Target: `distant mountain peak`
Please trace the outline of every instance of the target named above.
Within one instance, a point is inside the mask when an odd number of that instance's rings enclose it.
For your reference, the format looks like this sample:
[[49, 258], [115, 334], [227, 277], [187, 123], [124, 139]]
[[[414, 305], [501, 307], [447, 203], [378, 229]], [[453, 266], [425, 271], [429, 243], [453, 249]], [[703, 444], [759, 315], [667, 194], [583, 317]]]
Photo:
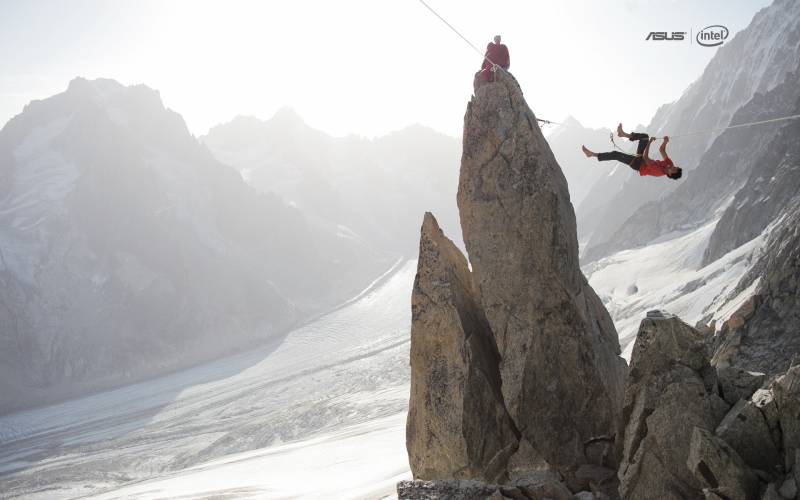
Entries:
[[288, 122], [295, 123], [299, 123], [305, 125], [303, 118], [297, 113], [295, 109], [289, 106], [283, 106], [277, 110], [273, 116], [270, 121]]
[[88, 90], [121, 90], [125, 87], [120, 83], [113, 79], [104, 78], [90, 79], [84, 77], [78, 76], [69, 82], [67, 91], [72, 92]]
[[115, 97], [123, 93], [128, 95], [141, 96], [140, 98], [144, 98], [157, 101], [159, 105], [163, 106], [159, 91], [156, 90], [143, 84], [138, 84], [127, 86], [113, 79], [107, 78], [88, 79], [83, 77], [78, 76], [69, 82], [67, 90], [67, 94], [90, 94], [105, 98]]
[[263, 123], [262, 120], [252, 115], [237, 115], [228, 123], [240, 123], [244, 124], [249, 123]]

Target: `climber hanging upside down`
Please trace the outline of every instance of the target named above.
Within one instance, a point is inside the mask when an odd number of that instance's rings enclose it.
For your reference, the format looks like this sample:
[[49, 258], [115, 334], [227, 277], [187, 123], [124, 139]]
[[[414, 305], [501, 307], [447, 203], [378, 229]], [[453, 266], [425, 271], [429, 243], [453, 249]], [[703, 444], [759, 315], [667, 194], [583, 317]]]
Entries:
[[622, 124], [618, 124], [617, 133], [619, 137], [627, 138], [631, 141], [638, 141], [636, 156], [619, 151], [596, 153], [582, 145], [582, 150], [587, 157], [595, 157], [600, 161], [616, 160], [628, 165], [633, 169], [639, 172], [640, 176], [666, 176], [674, 180], [680, 179], [682, 175], [682, 169], [675, 166], [665, 151], [670, 138], [665, 136], [659, 149], [663, 160], [654, 160], [648, 156], [650, 144], [657, 139], [644, 133], [626, 133], [622, 128]]

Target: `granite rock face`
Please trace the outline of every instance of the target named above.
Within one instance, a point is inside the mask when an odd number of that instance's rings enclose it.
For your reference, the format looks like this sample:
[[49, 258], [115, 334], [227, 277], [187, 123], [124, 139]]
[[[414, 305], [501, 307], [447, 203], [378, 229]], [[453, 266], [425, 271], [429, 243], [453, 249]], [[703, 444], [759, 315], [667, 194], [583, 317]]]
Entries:
[[[542, 490], [544, 497], [593, 488], [610, 497], [617, 497], [615, 441], [621, 431], [621, 410], [627, 366], [621, 357], [616, 329], [603, 305], [579, 269], [575, 219], [564, 176], [523, 97], [517, 81], [508, 73], [499, 73], [496, 82], [478, 83], [466, 114], [458, 199], [463, 234], [470, 261], [443, 235], [431, 213], [424, 215], [418, 269], [412, 300], [411, 393], [407, 430], [407, 448], [415, 480], [478, 480], [485, 483], [514, 484], [538, 474], [551, 474], [558, 486], [553, 492]], [[532, 482], [519, 490], [535, 491]]]
[[757, 476], [745, 464], [741, 458], [725, 441], [702, 429], [695, 427], [692, 434], [689, 456], [687, 460], [687, 466], [703, 486], [703, 493], [708, 497], [714, 498], [713, 494], [720, 498], [726, 498], [732, 500], [745, 500], [756, 498], [759, 488]]
[[[500, 71], [496, 82], [478, 85], [466, 111], [458, 199], [464, 241], [472, 266], [475, 289], [497, 343], [501, 359], [500, 368], [504, 400], [523, 438], [554, 468], [568, 475], [589, 460], [586, 449], [598, 440], [613, 441], [619, 429], [626, 366], [619, 354], [618, 336], [609, 315], [579, 269], [575, 218], [564, 177], [514, 77]], [[613, 453], [600, 465], [614, 465]]]
[[628, 383], [625, 394], [624, 413], [626, 424], [622, 449], [622, 460], [618, 474], [621, 482], [620, 493], [625, 499], [648, 498], [655, 492], [660, 492], [662, 498], [686, 499], [703, 497], [701, 484], [687, 466], [694, 427], [712, 433], [728, 410], [728, 404], [718, 396], [716, 373], [708, 361], [703, 335], [677, 318], [653, 319], [642, 320], [632, 354]]
[[[789, 367], [794, 357], [800, 355], [800, 251], [800, 196], [795, 188], [790, 188], [793, 198], [786, 201], [786, 195], [782, 195], [782, 221], [770, 234], [761, 252], [761, 256], [736, 287], [735, 293], [757, 284], [756, 292], [723, 326], [715, 341], [716, 347], [713, 362], [718, 368], [731, 367], [762, 372], [771, 377], [784, 373]], [[760, 199], [778, 198], [777, 187], [788, 184], [787, 177], [800, 179], [800, 121], [780, 132], [796, 151], [792, 154], [782, 158], [782, 167], [779, 172], [761, 172], [752, 182], [757, 184], [759, 179], [770, 179], [770, 190], [752, 188]]]
[[731, 367], [717, 369], [710, 364], [705, 336], [674, 317], [643, 319], [633, 350], [624, 407], [626, 425], [622, 443], [622, 460], [618, 474], [622, 499], [666, 498], [697, 499], [790, 499], [795, 498], [792, 487], [797, 482], [800, 441], [800, 364], [796, 359], [786, 372], [768, 382], [762, 374]]
[[411, 393], [407, 426], [407, 446], [411, 468], [415, 478], [428, 479], [449, 478], [499, 481], [505, 477], [508, 459], [518, 448], [518, 432], [503, 403], [499, 370], [500, 358], [486, 318], [474, 298], [470, 273], [464, 256], [452, 242], [445, 237], [432, 214], [426, 212], [421, 233], [419, 261], [412, 297], [411, 363]]
[[740, 368], [728, 366], [730, 367], [718, 368], [717, 373], [721, 392], [723, 399], [730, 404], [735, 404], [742, 399], [747, 399], [758, 389], [764, 384], [766, 377], [764, 373], [748, 371]]
[[772, 471], [783, 462], [766, 419], [756, 403], [749, 400], [740, 400], [728, 413], [717, 428], [715, 434], [730, 444], [747, 463], [756, 464], [764, 471]]
[[[442, 233], [431, 213], [424, 217], [412, 311], [412, 387], [407, 442], [414, 480], [398, 484], [398, 498], [504, 499], [563, 498], [688, 499], [719, 498], [795, 498], [800, 468], [800, 369], [797, 357], [797, 252], [798, 224], [786, 224], [768, 240], [766, 252], [774, 258], [759, 262], [751, 273], [763, 272], [762, 285], [714, 338], [712, 329], [702, 333], [672, 315], [650, 315], [642, 321], [628, 369], [620, 357], [616, 333], [606, 310], [578, 268], [575, 222], [564, 179], [513, 76], [500, 72], [496, 82], [478, 82], [465, 116], [464, 147], [457, 198], [468, 261]], [[786, 220], [800, 222], [800, 203], [786, 205]]]
[[785, 374], [778, 378], [772, 387], [777, 407], [782, 439], [781, 446], [783, 451], [785, 469], [797, 471], [800, 466], [797, 462], [800, 448], [800, 359], [795, 359], [794, 363]]

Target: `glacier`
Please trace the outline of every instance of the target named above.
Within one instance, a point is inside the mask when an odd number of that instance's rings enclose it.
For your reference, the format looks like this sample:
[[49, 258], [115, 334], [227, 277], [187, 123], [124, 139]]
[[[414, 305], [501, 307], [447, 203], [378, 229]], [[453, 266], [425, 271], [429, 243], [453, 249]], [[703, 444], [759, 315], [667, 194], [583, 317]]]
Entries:
[[289, 333], [283, 341], [147, 381], [37, 409], [28, 410], [0, 417], [0, 494], [30, 498], [191, 498], [230, 494], [238, 498], [344, 498], [393, 496], [396, 482], [410, 477], [405, 448], [405, 420], [409, 390], [408, 345], [410, 324], [409, 296], [416, 269], [416, 261], [400, 261], [353, 300]]

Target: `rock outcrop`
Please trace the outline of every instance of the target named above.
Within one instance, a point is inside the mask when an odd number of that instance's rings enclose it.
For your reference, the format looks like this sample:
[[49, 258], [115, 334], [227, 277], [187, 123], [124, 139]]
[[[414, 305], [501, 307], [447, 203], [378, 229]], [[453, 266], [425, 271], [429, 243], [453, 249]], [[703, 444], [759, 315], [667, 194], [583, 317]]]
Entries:
[[546, 472], [536, 472], [523, 478], [519, 478], [507, 484], [487, 483], [471, 480], [401, 481], [398, 485], [398, 500], [428, 500], [432, 499], [453, 500], [571, 500], [575, 497], [560, 481], [556, 475]]
[[736, 451], [747, 463], [758, 464], [765, 471], [773, 472], [782, 462], [782, 458], [779, 453], [772, 430], [757, 403], [753, 401], [742, 399], [734, 405], [716, 429], [715, 433], [733, 447]]
[[759, 488], [757, 476], [745, 464], [739, 455], [723, 440], [715, 436], [710, 432], [696, 427], [693, 429], [687, 466], [703, 486], [703, 493], [706, 497], [735, 500], [746, 500], [756, 498]]
[[[800, 365], [796, 362], [783, 374], [769, 383], [762, 374], [734, 368], [716, 369], [710, 364], [704, 335], [674, 317], [670, 318], [648, 318], [642, 321], [633, 350], [624, 407], [626, 425], [623, 440], [623, 456], [619, 471], [621, 496], [626, 499], [665, 498], [697, 499], [708, 498], [737, 499], [793, 499], [799, 466], [797, 462], [800, 445]], [[758, 382], [766, 382], [768, 386], [759, 388]]]
[[[626, 363], [619, 356], [618, 338], [610, 316], [580, 271], [574, 214], [564, 177], [514, 77], [500, 72], [496, 82], [477, 86], [465, 116], [463, 153], [458, 198], [464, 241], [472, 266], [475, 289], [499, 348], [503, 395], [509, 411], [522, 435], [550, 466], [567, 473], [590, 461], [588, 456], [604, 439], [612, 443], [618, 428]], [[613, 453], [602, 456], [600, 465], [614, 465]]]
[[[796, 196], [783, 213], [783, 222], [773, 230], [762, 250], [760, 259], [743, 278], [734, 291], [738, 293], [757, 283], [757, 293], [744, 303], [723, 326], [715, 341], [716, 348], [712, 362], [719, 369], [730, 367], [761, 372], [771, 377], [784, 373], [791, 365], [792, 359], [800, 354], [800, 270], [800, 196]], [[800, 159], [800, 146], [794, 163], [789, 163], [796, 172]], [[798, 135], [794, 138], [800, 137], [800, 125], [798, 125]]]
[[[616, 331], [606, 310], [580, 271], [574, 214], [564, 178], [514, 77], [502, 72], [494, 83], [478, 83], [465, 118], [464, 144], [458, 198], [463, 234], [473, 271], [457, 248], [443, 235], [432, 215], [426, 213], [422, 228], [419, 264], [412, 300], [411, 397], [407, 428], [407, 446], [413, 475], [416, 480], [478, 480], [481, 485], [497, 484], [510, 485], [546, 474], [558, 485], [535, 494], [532, 483], [519, 490], [529, 492], [515, 498], [558, 497], [589, 489], [615, 498], [617, 494], [615, 439], [621, 431], [621, 412], [626, 366], [621, 356]], [[411, 499], [429, 487], [419, 481], [403, 487]]]
[[765, 373], [747, 371], [741, 368], [728, 366], [724, 368], [718, 368], [717, 371], [722, 398], [730, 404], [735, 404], [742, 399], [747, 399], [757, 390], [762, 386], [766, 379]]
[[786, 374], [777, 379], [772, 388], [777, 406], [782, 439], [781, 445], [784, 457], [784, 465], [786, 470], [794, 470], [796, 474], [800, 465], [797, 461], [800, 448], [800, 359], [796, 359], [794, 364], [789, 369]]
[[663, 492], [661, 498], [685, 499], [702, 497], [702, 486], [686, 465], [694, 428], [713, 432], [728, 410], [728, 405], [717, 394], [717, 381], [714, 369], [710, 366], [702, 334], [675, 317], [661, 319], [649, 318], [642, 321], [632, 353], [628, 382], [625, 392], [624, 414], [626, 422], [619, 475], [621, 496], [626, 499], [647, 498], [654, 492]]
[[[398, 484], [398, 498], [513, 499], [564, 498], [686, 499], [795, 498], [800, 467], [800, 366], [795, 357], [796, 325], [798, 224], [786, 224], [769, 239], [771, 259], [753, 268], [766, 270], [758, 296], [745, 303], [714, 342], [713, 331], [700, 332], [670, 314], [647, 315], [640, 326], [628, 371], [620, 356], [616, 332], [606, 310], [579, 270], [574, 216], [564, 179], [513, 76], [500, 72], [496, 82], [478, 84], [466, 114], [458, 202], [468, 261], [442, 233], [431, 213], [424, 217], [412, 311], [412, 389], [407, 442], [414, 480]], [[800, 205], [787, 205], [786, 220], [800, 220]]]
[[499, 370], [499, 355], [486, 318], [475, 300], [467, 261], [455, 245], [445, 237], [432, 214], [426, 212], [421, 232], [418, 266], [412, 297], [411, 366], [411, 393], [407, 423], [407, 446], [411, 468], [415, 478], [426, 479], [452, 478], [461, 479], [478, 479], [493, 482], [505, 479], [507, 462], [518, 446], [518, 432], [503, 403]]

